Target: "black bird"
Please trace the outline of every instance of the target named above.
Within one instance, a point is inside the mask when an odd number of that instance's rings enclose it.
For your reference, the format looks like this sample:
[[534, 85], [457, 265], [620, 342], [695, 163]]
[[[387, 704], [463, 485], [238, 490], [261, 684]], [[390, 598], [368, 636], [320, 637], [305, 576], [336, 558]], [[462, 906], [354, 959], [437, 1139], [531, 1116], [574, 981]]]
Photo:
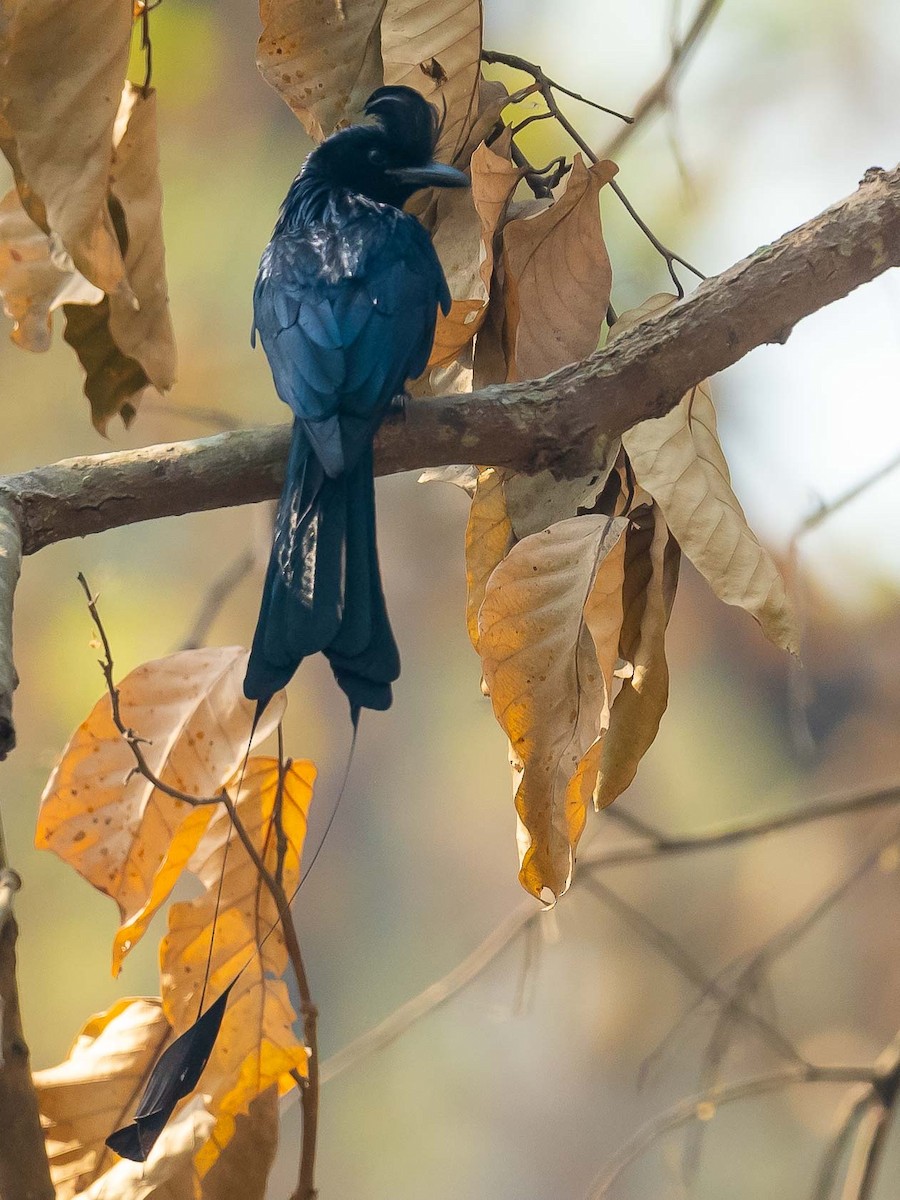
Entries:
[[447, 314], [451, 296], [429, 235], [415, 218], [401, 211], [405, 202], [420, 188], [469, 186], [465, 174], [433, 160], [440, 124], [437, 110], [410, 87], [381, 87], [369, 97], [364, 110], [374, 123], [338, 131], [311, 153], [287, 193], [272, 237], [262, 256], [254, 293], [253, 345], [259, 333], [279, 396], [294, 412], [292, 441], [258, 621], [244, 684], [245, 696], [256, 701], [258, 716], [275, 692], [288, 682], [305, 656], [323, 650], [348, 699], [355, 724], [360, 708], [386, 709], [391, 705], [391, 683], [399, 676], [399, 656], [385, 607], [376, 548], [372, 447], [374, 435], [391, 403], [425, 369], [433, 341], [438, 307]]

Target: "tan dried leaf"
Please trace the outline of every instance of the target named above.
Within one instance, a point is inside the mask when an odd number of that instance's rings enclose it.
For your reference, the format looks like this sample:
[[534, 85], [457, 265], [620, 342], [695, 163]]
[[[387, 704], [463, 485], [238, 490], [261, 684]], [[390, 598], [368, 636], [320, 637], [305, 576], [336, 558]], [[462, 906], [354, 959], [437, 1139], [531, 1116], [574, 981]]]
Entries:
[[557, 522], [574, 516], [587, 514], [593, 511], [615, 465], [621, 442], [616, 438], [597, 445], [597, 470], [588, 475], [571, 479], [558, 479], [548, 469], [531, 476], [510, 472], [505, 487], [508, 511], [515, 537], [520, 540]]
[[508, 131], [490, 147], [482, 143], [475, 151], [471, 160], [472, 190], [447, 190], [438, 194], [431, 217], [434, 244], [444, 269], [453, 302], [449, 315], [439, 314], [433, 347], [429, 361], [429, 368], [453, 362], [473, 339], [486, 314], [494, 265], [495, 235], [502, 221], [507, 204], [523, 172], [511, 160], [511, 138]]
[[669, 677], [665, 651], [665, 635], [678, 581], [680, 550], [669, 532], [658, 505], [634, 515], [626, 537], [623, 595], [624, 616], [619, 651], [627, 667], [621, 688], [613, 704], [609, 731], [606, 735], [594, 801], [599, 809], [611, 803], [633, 782], [640, 761], [654, 740], [667, 705]]
[[457, 156], [478, 116], [482, 15], [481, 0], [387, 0], [381, 23], [381, 44], [385, 84], [410, 86], [437, 105], [444, 118], [437, 156], [450, 162]]
[[[199, 1172], [204, 1176], [234, 1133], [236, 1117], [262, 1092], [274, 1084], [287, 1091], [293, 1086], [291, 1070], [306, 1074], [307, 1052], [293, 1031], [297, 1019], [283, 979], [288, 957], [281, 928], [261, 944], [280, 914], [242, 840], [230, 835], [231, 822], [227, 812], [217, 810], [189, 865], [207, 888], [199, 899], [171, 906], [168, 931], [160, 950], [164, 1011], [178, 1034], [197, 1018], [220, 880], [222, 892], [210, 970], [209, 996], [218, 995], [249, 962], [233, 991], [201, 1086], [212, 1098], [210, 1106], [218, 1121], [214, 1133], [196, 1159]], [[278, 760], [257, 757], [248, 762], [236, 804], [237, 815], [258, 855], [271, 873], [281, 872], [283, 888], [289, 896], [298, 883], [309, 806], [316, 772], [312, 763], [296, 761], [286, 771], [280, 794]], [[276, 823], [279, 813], [283, 838], [280, 843]]]
[[600, 190], [617, 173], [617, 166], [607, 160], [586, 168], [580, 155], [576, 155], [571, 173], [563, 181], [552, 206], [528, 218], [508, 221], [503, 231], [503, 259], [506, 296], [506, 326], [508, 374], [513, 381], [538, 377], [586, 356], [597, 348], [601, 327], [608, 308], [612, 274], [601, 226], [598, 198]]
[[[117, 901], [122, 921], [113, 946], [114, 974], [166, 898], [195, 849], [212, 815], [212, 806], [192, 807], [161, 792], [134, 770], [133, 755], [113, 723], [109, 696], [105, 694], [69, 741], [45, 788], [38, 818], [36, 846], [54, 851], [94, 886]], [[122, 720], [148, 742], [142, 747], [152, 771], [165, 784], [197, 797], [215, 796], [232, 777], [246, 754], [255, 706], [243, 697], [242, 684], [248, 652], [239, 646], [183, 651], [138, 667], [119, 684]], [[286, 703], [283, 691], [274, 698], [261, 718], [253, 740], [255, 745], [275, 730]]]
[[678, 296], [668, 293], [658, 293], [653, 295], [636, 307], [621, 313], [609, 333], [609, 341], [613, 340], [634, 327], [646, 318], [654, 316], [668, 309], [672, 304], [677, 303]]
[[75, 1200], [196, 1200], [199, 1183], [193, 1160], [209, 1137], [216, 1120], [206, 1109], [203, 1096], [196, 1096], [166, 1124], [145, 1163], [120, 1159], [85, 1191], [78, 1194]]
[[176, 352], [168, 302], [163, 235], [161, 220], [162, 193], [159, 181], [155, 90], [144, 96], [140, 89], [128, 84], [123, 92], [114, 135], [115, 157], [109, 182], [114, 203], [120, 207], [126, 236], [125, 265], [140, 306], [138, 310], [116, 293], [90, 307], [66, 304], [66, 340], [74, 347], [86, 372], [85, 392], [91, 404], [92, 422], [103, 435], [112, 416], [120, 415], [127, 427], [146, 389], [168, 390], [176, 379]]
[[120, 0], [29, 0], [7, 10], [0, 49], [4, 65], [0, 99], [6, 126], [1, 144], [14, 169], [22, 199], [32, 219], [38, 219], [31, 192], [39, 198], [48, 231], [59, 239], [78, 271], [104, 292], [130, 298], [131, 291], [106, 196], [113, 152], [113, 131], [128, 62], [132, 20], [132, 6]]
[[3, 296], [4, 312], [15, 323], [10, 337], [21, 348], [37, 352], [47, 351], [51, 343], [51, 312], [65, 303], [95, 304], [103, 299], [103, 293], [76, 271], [58, 267], [51, 258], [51, 240], [31, 219], [24, 210], [17, 190], [12, 188], [0, 202], [0, 292]]
[[723, 602], [744, 608], [759, 622], [767, 636], [778, 646], [797, 653], [799, 641], [796, 621], [782, 576], [771, 556], [755, 536], [732, 489], [727, 462], [718, 441], [715, 411], [707, 382], [691, 390], [665, 417], [639, 423], [622, 436], [636, 479], [657, 502], [675, 539]]
[[470, 498], [474, 495], [479, 475], [478, 467], [470, 465], [458, 464], [441, 467], [429, 468], [421, 472], [417, 480], [417, 483], [443, 482], [452, 484], [465, 491]]
[[622, 619], [622, 589], [626, 519], [586, 516], [563, 521], [518, 543], [490, 576], [479, 616], [480, 649], [486, 681], [496, 717], [510, 739], [514, 770], [515, 801], [523, 835], [520, 844], [520, 882], [537, 897], [546, 886], [558, 898], [570, 884], [576, 846], [584, 827], [587, 806], [594, 788], [603, 736], [608, 725], [613, 671]]
[[387, 0], [352, 0], [352, 4], [335, 0], [260, 0], [260, 14], [263, 26], [258, 45], [257, 64], [265, 79], [292, 109], [312, 137], [318, 141], [358, 117], [369, 94], [384, 82], [379, 27]]
[[106, 1012], [91, 1017], [76, 1039], [66, 1060], [57, 1066], [36, 1072], [34, 1077], [45, 1134], [45, 1141], [57, 1200], [69, 1200], [104, 1174], [115, 1163], [115, 1155], [104, 1146], [105, 1138], [128, 1118], [155, 1062], [170, 1038], [171, 1030], [158, 999], [121, 999]]
[[480, 642], [478, 620], [488, 580], [494, 570], [507, 554], [515, 540], [507, 511], [504, 490], [505, 472], [487, 467], [478, 474], [467, 525], [465, 539], [466, 574], [467, 584], [466, 617], [467, 629], [474, 648], [478, 651]]

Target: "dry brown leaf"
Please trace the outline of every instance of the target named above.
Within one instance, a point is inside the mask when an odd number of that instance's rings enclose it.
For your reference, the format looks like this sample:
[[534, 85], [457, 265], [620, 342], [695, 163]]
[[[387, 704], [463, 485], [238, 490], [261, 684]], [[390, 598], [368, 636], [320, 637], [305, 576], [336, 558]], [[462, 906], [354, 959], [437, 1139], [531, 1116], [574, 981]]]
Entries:
[[[94, 886], [117, 901], [122, 922], [113, 946], [113, 969], [116, 974], [124, 956], [141, 937], [195, 849], [213, 812], [211, 805], [194, 808], [159, 791], [134, 770], [133, 755], [113, 723], [109, 696], [105, 694], [69, 741], [45, 788], [38, 819], [36, 846], [54, 851]], [[242, 684], [248, 652], [238, 647], [186, 650], [138, 667], [119, 684], [123, 720], [148, 742], [142, 747], [152, 771], [167, 785], [195, 796], [214, 796], [231, 779], [245, 756], [255, 706], [243, 697]], [[283, 691], [266, 708], [253, 739], [255, 745], [275, 730], [286, 703]]]
[[177, 1113], [165, 1126], [144, 1163], [121, 1158], [85, 1191], [78, 1194], [75, 1200], [196, 1200], [199, 1183], [193, 1159], [207, 1140], [215, 1124], [215, 1119], [206, 1109], [203, 1096], [196, 1096]]
[[68, 1200], [90, 1185], [115, 1163], [115, 1155], [104, 1146], [105, 1138], [129, 1116], [156, 1060], [172, 1034], [158, 999], [121, 999], [106, 1012], [90, 1018], [76, 1039], [65, 1062], [34, 1074], [56, 1200]]
[[608, 308], [612, 274], [601, 226], [598, 198], [600, 189], [616, 174], [617, 166], [607, 160], [587, 168], [577, 154], [571, 171], [560, 186], [553, 205], [528, 218], [508, 221], [503, 231], [503, 261], [505, 285], [508, 377], [513, 380], [536, 378], [586, 356], [597, 348], [601, 327]]
[[103, 293], [74, 270], [59, 268], [51, 258], [51, 240], [31, 219], [24, 210], [18, 191], [12, 188], [0, 202], [0, 286], [6, 315], [14, 321], [11, 339], [23, 349], [39, 352], [49, 349], [51, 342], [51, 313], [65, 303], [94, 304], [103, 299]]
[[680, 557], [679, 547], [669, 532], [659, 507], [655, 505], [636, 514], [626, 535], [623, 595], [624, 614], [619, 653], [627, 666], [621, 688], [613, 704], [609, 731], [605, 738], [595, 796], [596, 807], [602, 808], [613, 802], [633, 781], [640, 761], [654, 740], [667, 705], [669, 677], [665, 651], [665, 634], [677, 586]]
[[490, 147], [482, 143], [475, 151], [471, 160], [472, 190], [446, 190], [437, 196], [431, 216], [434, 244], [444, 269], [453, 302], [449, 315], [439, 314], [429, 368], [451, 363], [476, 335], [487, 310], [494, 264], [495, 235], [502, 221], [507, 204], [523, 172], [511, 160], [511, 137], [508, 131]]
[[257, 64], [264, 77], [292, 109], [312, 137], [318, 141], [358, 117], [369, 94], [384, 82], [379, 27], [387, 0], [288, 0], [260, 0], [260, 14], [263, 26], [258, 45]]
[[707, 382], [693, 389], [664, 417], [639, 423], [622, 436], [636, 479], [657, 502], [675, 539], [723, 602], [744, 608], [759, 622], [767, 636], [778, 646], [796, 653], [799, 642], [796, 622], [782, 576], [770, 554], [757, 540], [732, 489], [727, 462], [718, 441], [715, 411]]
[[507, 511], [504, 490], [505, 472], [487, 467], [478, 474], [467, 525], [465, 537], [466, 576], [467, 582], [466, 619], [468, 633], [475, 650], [479, 649], [479, 634], [478, 619], [488, 580], [495, 568], [505, 557], [515, 540]]
[[[211, 1111], [217, 1116], [217, 1128], [196, 1159], [199, 1172], [205, 1175], [235, 1131], [235, 1119], [262, 1092], [274, 1084], [287, 1091], [293, 1084], [291, 1070], [306, 1074], [306, 1051], [293, 1032], [296, 1017], [282, 976], [289, 962], [281, 929], [276, 929], [260, 951], [256, 948], [279, 917], [278, 910], [243, 842], [228, 834], [232, 824], [226, 811], [217, 810], [189, 865], [207, 889], [197, 900], [173, 905], [169, 912], [169, 930], [162, 943], [160, 954], [165, 1012], [177, 1033], [187, 1029], [197, 1018], [220, 879], [222, 892], [209, 978], [209, 997], [217, 996], [249, 962], [233, 991], [201, 1087], [212, 1096]], [[277, 759], [257, 758], [249, 760], [236, 804], [237, 813], [258, 855], [272, 873], [278, 870], [279, 848], [275, 820], [279, 773]], [[284, 839], [283, 886], [290, 895], [299, 881], [301, 856], [315, 773], [312, 763], [295, 761], [286, 772], [280, 808]]]
[[514, 760], [518, 763], [515, 803], [524, 836], [520, 842], [520, 882], [537, 897], [546, 886], [558, 898], [570, 883], [575, 849], [584, 827], [586, 808], [595, 784], [602, 736], [608, 723], [612, 675], [622, 618], [621, 595], [627, 519], [586, 516], [563, 521], [518, 543], [490, 575], [479, 617], [480, 648], [485, 678], [496, 717], [508, 735]]
[[125, 262], [131, 284], [141, 306], [137, 309], [114, 293], [93, 306], [66, 304], [66, 340], [75, 348], [86, 374], [84, 389], [91, 404], [92, 422], [105, 435], [110, 418], [120, 414], [127, 427], [146, 389], [168, 390], [176, 379], [176, 353], [168, 302], [161, 217], [162, 193], [159, 183], [155, 91], [143, 92], [129, 83], [124, 90], [114, 132], [115, 157], [110, 178], [111, 193], [122, 214], [126, 235]]
[[678, 301], [678, 296], [668, 293], [658, 293], [651, 296], [641, 304], [620, 314], [610, 330], [608, 341], [612, 341], [635, 326], [645, 319], [662, 312]]
[[437, 156], [451, 162], [464, 144], [478, 115], [481, 45], [482, 8], [480, 0], [387, 0], [381, 22], [381, 49], [384, 66], [384, 83], [391, 85], [404, 85], [414, 88], [435, 104], [444, 116]]
[[233, 1135], [202, 1181], [201, 1196], [203, 1200], [265, 1200], [267, 1180], [276, 1155], [279, 1131], [279, 1099], [277, 1087], [273, 1086], [256, 1097], [249, 1106], [249, 1112], [237, 1117]]
[[32, 193], [40, 199], [48, 231], [59, 239], [80, 273], [103, 291], [130, 299], [131, 290], [106, 197], [113, 150], [113, 130], [128, 64], [133, 6], [120, 0], [30, 0], [8, 9], [0, 55], [4, 61], [1, 103], [6, 124], [1, 144], [14, 169], [26, 209], [37, 220]]

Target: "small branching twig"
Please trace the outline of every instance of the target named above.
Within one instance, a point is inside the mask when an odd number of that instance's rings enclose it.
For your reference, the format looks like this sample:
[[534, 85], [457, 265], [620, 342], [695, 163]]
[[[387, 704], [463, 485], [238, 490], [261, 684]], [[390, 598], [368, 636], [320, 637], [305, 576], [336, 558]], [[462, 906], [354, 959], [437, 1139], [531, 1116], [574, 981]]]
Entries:
[[[560, 108], [555, 94], [557, 90], [627, 121], [630, 119], [594, 103], [558, 84], [544, 73], [541, 67], [518, 56], [494, 51], [483, 51], [482, 60], [487, 63], [504, 65], [531, 75], [538, 86], [538, 90], [547, 107], [547, 113], [527, 118], [514, 129], [514, 133], [519, 131], [532, 121], [552, 117], [592, 163], [598, 163], [600, 159]], [[680, 299], [686, 294], [675, 269], [676, 262], [702, 280], [706, 277], [687, 260], [664, 245], [640, 216], [617, 181], [613, 178], [609, 185], [621, 202], [632, 219], [666, 262], [667, 269]]]
[[[104, 657], [100, 662], [110, 698], [113, 723], [131, 750], [136, 762], [135, 770], [164, 794], [193, 806], [222, 804], [227, 812], [233, 828], [275, 904], [285, 941], [285, 945], [300, 994], [306, 1046], [308, 1051], [308, 1075], [301, 1090], [303, 1121], [300, 1179], [292, 1200], [315, 1200], [314, 1175], [318, 1117], [318, 1092], [317, 1010], [313, 1002], [298, 937], [291, 913], [289, 899], [278, 879], [269, 871], [238, 813], [234, 802], [224, 787], [215, 797], [196, 797], [165, 784], [152, 770], [141, 748], [147, 741], [126, 725], [122, 716], [119, 692], [114, 681], [114, 667], [110, 643], [98, 611], [95, 598], [83, 574], [79, 572], [78, 579], [87, 598], [88, 606], [104, 651]], [[282, 770], [288, 770], [289, 760]]]

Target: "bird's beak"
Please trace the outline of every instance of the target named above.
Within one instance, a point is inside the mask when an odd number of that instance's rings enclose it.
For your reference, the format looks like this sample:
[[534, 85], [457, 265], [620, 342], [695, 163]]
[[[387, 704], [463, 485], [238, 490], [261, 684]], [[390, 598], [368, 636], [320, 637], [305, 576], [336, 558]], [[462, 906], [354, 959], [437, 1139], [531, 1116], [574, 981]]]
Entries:
[[464, 173], [451, 166], [436, 162], [431, 162], [422, 167], [410, 167], [391, 169], [387, 173], [405, 185], [418, 188], [435, 187], [470, 187], [470, 180]]

